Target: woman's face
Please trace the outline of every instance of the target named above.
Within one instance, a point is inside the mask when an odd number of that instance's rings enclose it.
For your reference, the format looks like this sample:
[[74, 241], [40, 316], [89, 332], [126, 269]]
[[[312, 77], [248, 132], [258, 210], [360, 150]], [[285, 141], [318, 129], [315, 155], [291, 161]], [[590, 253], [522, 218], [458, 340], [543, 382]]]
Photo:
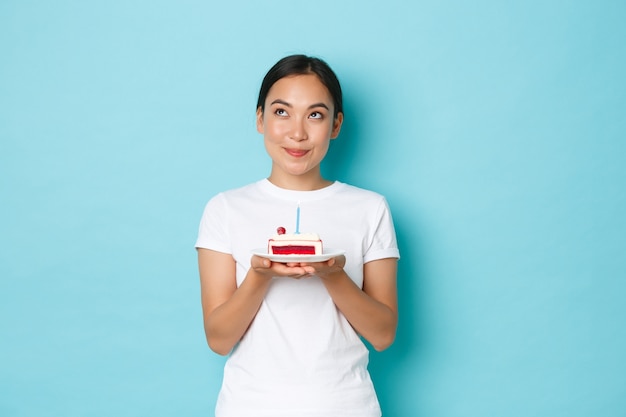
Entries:
[[340, 112], [335, 119], [333, 100], [329, 92], [315, 74], [287, 76], [279, 80], [270, 89], [265, 101], [265, 110], [257, 109], [257, 130], [264, 135], [265, 147], [273, 162], [270, 180], [279, 186], [296, 187], [300, 184], [311, 185], [322, 182], [320, 167], [320, 163], [328, 151], [330, 140], [336, 138], [340, 130], [343, 116]]

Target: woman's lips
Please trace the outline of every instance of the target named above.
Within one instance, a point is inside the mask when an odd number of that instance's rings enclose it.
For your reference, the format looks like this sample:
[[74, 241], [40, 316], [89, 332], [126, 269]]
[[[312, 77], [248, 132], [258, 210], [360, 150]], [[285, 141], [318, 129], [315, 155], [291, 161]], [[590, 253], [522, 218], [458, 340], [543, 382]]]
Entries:
[[308, 152], [308, 150], [298, 149], [289, 149], [285, 148], [286, 151], [290, 156], [298, 158], [303, 156], [307, 154]]

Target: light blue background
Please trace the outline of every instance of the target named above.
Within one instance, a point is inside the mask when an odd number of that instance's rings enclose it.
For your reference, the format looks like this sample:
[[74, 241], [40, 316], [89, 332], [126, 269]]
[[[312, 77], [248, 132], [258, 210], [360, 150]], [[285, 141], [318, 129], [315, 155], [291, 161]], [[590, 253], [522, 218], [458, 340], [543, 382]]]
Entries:
[[386, 194], [394, 214], [402, 255], [399, 278], [401, 319], [396, 344], [386, 352], [371, 354], [371, 369], [386, 417], [626, 416], [626, 163], [626, 4], [621, 1], [572, 2], [428, 1], [137, 1], [4, 1], [0, 5], [0, 416], [211, 416], [224, 360], [207, 349], [202, 328], [194, 242], [203, 205], [214, 193], [266, 177], [270, 164], [254, 126], [255, 99], [264, 72], [283, 55], [300, 52], [322, 56], [336, 69], [345, 89], [346, 123], [324, 166], [329, 176]]

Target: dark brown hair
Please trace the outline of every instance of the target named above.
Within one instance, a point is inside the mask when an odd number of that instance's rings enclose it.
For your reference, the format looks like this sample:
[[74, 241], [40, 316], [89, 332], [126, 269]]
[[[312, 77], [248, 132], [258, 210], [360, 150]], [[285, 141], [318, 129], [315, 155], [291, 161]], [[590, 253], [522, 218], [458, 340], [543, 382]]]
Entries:
[[329, 91], [334, 103], [334, 118], [339, 112], [343, 113], [342, 90], [337, 76], [327, 63], [321, 59], [304, 55], [290, 55], [279, 60], [266, 74], [261, 85], [257, 103], [257, 107], [264, 111], [265, 101], [270, 89], [276, 82], [285, 77], [296, 75], [315, 74]]

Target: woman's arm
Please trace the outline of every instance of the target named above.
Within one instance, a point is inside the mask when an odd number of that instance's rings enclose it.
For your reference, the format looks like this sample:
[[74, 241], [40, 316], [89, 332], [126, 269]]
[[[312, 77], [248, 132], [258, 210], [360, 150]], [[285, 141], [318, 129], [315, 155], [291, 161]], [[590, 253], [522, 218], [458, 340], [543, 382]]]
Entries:
[[255, 256], [251, 257], [251, 267], [241, 285], [237, 288], [236, 281], [236, 263], [230, 254], [199, 248], [198, 257], [201, 286], [201, 296], [205, 333], [209, 347], [218, 354], [225, 355], [229, 353], [238, 341], [242, 338], [256, 314], [268, 289], [273, 276], [288, 276], [294, 278], [299, 278], [306, 275], [306, 271], [299, 266], [291, 267]]
[[218, 354], [224, 355], [228, 354], [243, 335], [257, 312], [269, 285], [270, 280], [263, 276], [254, 272], [252, 268], [241, 286], [237, 289], [236, 280], [235, 262], [231, 255], [206, 249], [198, 249], [198, 257], [201, 286], [201, 295], [205, 333], [209, 347]]
[[372, 261], [364, 264], [364, 281], [362, 290], [352, 281], [343, 269], [343, 264], [346, 260], [341, 257], [332, 260], [327, 264], [328, 268], [316, 271], [324, 283], [335, 304], [358, 333], [371, 343], [374, 348], [379, 351], [384, 350], [392, 344], [395, 338], [398, 316], [396, 274], [397, 276], [397, 259], [389, 258]]

